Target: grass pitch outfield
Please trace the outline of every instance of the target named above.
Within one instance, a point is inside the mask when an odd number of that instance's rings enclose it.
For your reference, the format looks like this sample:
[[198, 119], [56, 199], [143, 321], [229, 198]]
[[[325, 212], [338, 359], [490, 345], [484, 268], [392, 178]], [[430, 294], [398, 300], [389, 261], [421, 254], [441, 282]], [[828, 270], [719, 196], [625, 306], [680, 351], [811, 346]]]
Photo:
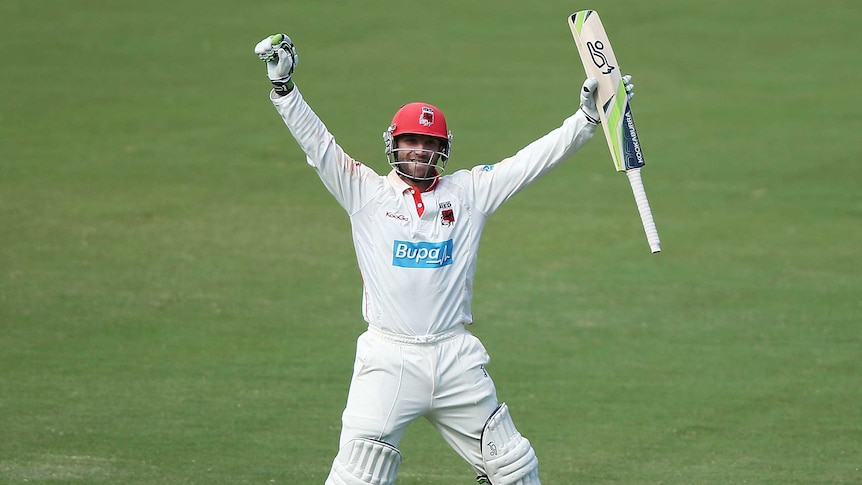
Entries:
[[[624, 70], [633, 74], [638, 94], [632, 102], [647, 161], [644, 177], [665, 252], [650, 256], [625, 177], [614, 173], [604, 140], [595, 139], [578, 156], [517, 197], [490, 220], [483, 243], [475, 289], [475, 330], [492, 354], [491, 374], [539, 456], [545, 484], [845, 484], [862, 482], [862, 167], [858, 48], [862, 11], [856, 2], [753, 1], [741, 3], [685, 1], [621, 2], [361, 2], [143, 2], [6, 0], [0, 4], [0, 358], [0, 483], [191, 484], [322, 483], [334, 454], [360, 320], [360, 285], [345, 216], [320, 183], [266, 99], [268, 81], [251, 48], [262, 36], [284, 30], [294, 38], [301, 56], [296, 82], [344, 146], [359, 159], [385, 171], [380, 135], [399, 104], [421, 98], [444, 108], [455, 134], [452, 169], [497, 161], [559, 124], [576, 107], [583, 74], [565, 17], [583, 8], [599, 9]], [[474, 478], [426, 422], [417, 422], [403, 439], [401, 484], [470, 484]]]

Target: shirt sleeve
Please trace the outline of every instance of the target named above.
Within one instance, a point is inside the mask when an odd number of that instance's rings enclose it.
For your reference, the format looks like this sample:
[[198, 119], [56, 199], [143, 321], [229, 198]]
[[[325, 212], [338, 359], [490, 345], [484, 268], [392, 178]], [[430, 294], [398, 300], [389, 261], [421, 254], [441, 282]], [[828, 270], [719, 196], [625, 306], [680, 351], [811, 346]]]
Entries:
[[364, 204], [366, 190], [379, 176], [369, 167], [355, 160], [344, 151], [322, 121], [305, 101], [296, 86], [290, 93], [282, 97], [271, 96], [271, 101], [300, 147], [306, 155], [307, 163], [314, 168], [328, 190], [351, 216]]
[[492, 214], [507, 200], [571, 156], [591, 139], [596, 129], [596, 125], [588, 121], [582, 112], [579, 110], [564, 121], [561, 126], [523, 148], [512, 156], [492, 165], [477, 166], [470, 170], [475, 200], [475, 207], [487, 215]]

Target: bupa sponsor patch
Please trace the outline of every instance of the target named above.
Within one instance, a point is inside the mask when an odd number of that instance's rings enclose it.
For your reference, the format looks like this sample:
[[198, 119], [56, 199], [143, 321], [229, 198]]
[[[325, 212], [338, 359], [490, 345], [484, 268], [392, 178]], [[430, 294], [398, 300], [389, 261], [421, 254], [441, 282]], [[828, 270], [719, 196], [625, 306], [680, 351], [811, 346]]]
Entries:
[[453, 242], [451, 239], [443, 242], [414, 242], [395, 240], [393, 248], [393, 266], [411, 268], [438, 268], [452, 264]]

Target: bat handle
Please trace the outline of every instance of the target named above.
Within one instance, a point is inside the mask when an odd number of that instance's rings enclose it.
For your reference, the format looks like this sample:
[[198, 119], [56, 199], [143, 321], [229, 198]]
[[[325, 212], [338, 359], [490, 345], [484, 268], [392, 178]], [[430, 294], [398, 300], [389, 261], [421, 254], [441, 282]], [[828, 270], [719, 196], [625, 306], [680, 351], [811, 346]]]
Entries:
[[630, 169], [625, 172], [629, 179], [633, 193], [649, 245], [652, 253], [657, 253], [661, 251], [659, 236], [656, 227], [651, 211], [641, 176], [641, 168]]

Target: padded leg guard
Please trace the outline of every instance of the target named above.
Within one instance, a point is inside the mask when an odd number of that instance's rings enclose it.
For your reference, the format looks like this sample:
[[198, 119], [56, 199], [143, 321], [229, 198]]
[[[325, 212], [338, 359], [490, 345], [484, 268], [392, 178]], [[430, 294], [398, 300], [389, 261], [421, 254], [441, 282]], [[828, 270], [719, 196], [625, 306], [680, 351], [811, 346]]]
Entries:
[[482, 434], [481, 448], [486, 472], [491, 484], [496, 485], [540, 485], [538, 473], [538, 460], [530, 442], [517, 431], [508, 410], [507, 404], [503, 403], [498, 407], [485, 424]]
[[384, 442], [367, 439], [356, 439], [348, 442], [339, 451], [334, 461], [329, 475], [326, 480], [325, 485], [394, 485], [401, 462], [400, 452], [394, 447]]

